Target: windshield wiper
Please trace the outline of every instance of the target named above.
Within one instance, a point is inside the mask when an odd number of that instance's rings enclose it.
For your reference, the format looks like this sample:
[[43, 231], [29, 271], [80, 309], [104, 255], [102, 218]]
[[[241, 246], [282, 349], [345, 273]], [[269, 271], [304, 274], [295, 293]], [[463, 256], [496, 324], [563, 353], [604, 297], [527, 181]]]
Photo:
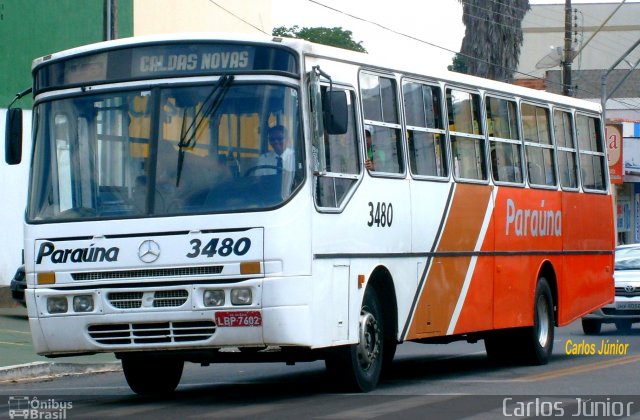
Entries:
[[186, 119], [186, 108], [183, 113], [183, 117], [180, 138], [178, 145], [179, 150], [177, 164], [176, 187], [178, 187], [180, 181], [184, 158], [185, 149], [195, 147], [197, 140], [197, 135], [198, 131], [208, 116], [212, 116], [217, 111], [234, 79], [232, 75], [225, 75], [218, 80], [198, 111], [194, 116], [188, 127], [185, 123]]

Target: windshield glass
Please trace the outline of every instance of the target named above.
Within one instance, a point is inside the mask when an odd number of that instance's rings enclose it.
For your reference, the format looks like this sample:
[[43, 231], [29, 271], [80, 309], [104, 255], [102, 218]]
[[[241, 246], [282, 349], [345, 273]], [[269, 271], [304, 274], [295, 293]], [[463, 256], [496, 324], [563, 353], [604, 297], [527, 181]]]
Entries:
[[228, 77], [207, 85], [153, 88], [149, 90], [114, 92], [61, 99], [40, 103], [34, 109], [35, 146], [28, 214], [29, 221], [67, 220], [177, 215], [255, 210], [278, 206], [293, 194], [304, 178], [298, 96], [297, 89], [277, 84], [239, 83]]

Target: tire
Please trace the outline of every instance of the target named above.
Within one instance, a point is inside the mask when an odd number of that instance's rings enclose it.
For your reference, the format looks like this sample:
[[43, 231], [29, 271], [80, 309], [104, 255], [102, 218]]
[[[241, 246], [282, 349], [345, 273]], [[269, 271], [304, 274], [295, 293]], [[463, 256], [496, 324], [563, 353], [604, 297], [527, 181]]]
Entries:
[[551, 290], [545, 278], [540, 276], [536, 289], [534, 304], [534, 326], [523, 329], [523, 361], [528, 364], [537, 365], [542, 365], [548, 363], [550, 357], [553, 349], [554, 333], [554, 305]]
[[632, 321], [628, 319], [621, 319], [614, 321], [617, 331], [621, 332], [622, 333], [627, 333], [631, 332], [632, 326]]
[[182, 375], [184, 364], [183, 360], [165, 357], [141, 356], [126, 356], [122, 358], [122, 367], [127, 382], [132, 391], [139, 395], [152, 396], [161, 396], [173, 393], [180, 381]]
[[596, 335], [600, 334], [602, 325], [600, 321], [595, 319], [584, 319], [584, 317], [581, 321], [584, 334], [589, 335]]
[[325, 361], [328, 372], [340, 389], [349, 392], [368, 392], [374, 389], [377, 385], [381, 374], [384, 357], [385, 343], [381, 309], [375, 290], [371, 287], [366, 290], [361, 309], [359, 328], [359, 335], [360, 339], [358, 344], [331, 349]]
[[493, 332], [484, 338], [487, 355], [492, 362], [503, 364], [517, 364], [540, 365], [547, 363], [552, 353], [554, 336], [554, 306], [551, 290], [545, 278], [540, 276], [536, 288], [534, 300], [534, 326]]
[[385, 340], [384, 345], [384, 352], [382, 362], [382, 371], [381, 375], [385, 377], [389, 377], [389, 375], [392, 369], [393, 360], [397, 349], [398, 343], [394, 336], [394, 338]]

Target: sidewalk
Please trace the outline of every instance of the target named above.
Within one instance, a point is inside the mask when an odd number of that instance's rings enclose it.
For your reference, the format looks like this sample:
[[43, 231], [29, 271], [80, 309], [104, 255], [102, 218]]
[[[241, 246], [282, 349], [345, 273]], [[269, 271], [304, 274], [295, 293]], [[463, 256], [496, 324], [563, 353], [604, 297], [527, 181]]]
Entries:
[[112, 353], [84, 356], [57, 358], [53, 359], [37, 355], [33, 348], [26, 309], [5, 298], [0, 298], [0, 383], [20, 380], [64, 375], [116, 371], [121, 369], [120, 363]]

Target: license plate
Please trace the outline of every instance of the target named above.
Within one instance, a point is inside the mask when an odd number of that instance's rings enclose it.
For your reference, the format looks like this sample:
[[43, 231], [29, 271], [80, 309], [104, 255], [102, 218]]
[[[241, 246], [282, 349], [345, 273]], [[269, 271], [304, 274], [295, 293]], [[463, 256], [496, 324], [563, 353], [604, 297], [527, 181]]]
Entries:
[[221, 311], [215, 313], [215, 320], [218, 327], [254, 327], [262, 325], [261, 311]]
[[616, 302], [615, 307], [619, 310], [639, 310], [640, 308], [640, 302]]

